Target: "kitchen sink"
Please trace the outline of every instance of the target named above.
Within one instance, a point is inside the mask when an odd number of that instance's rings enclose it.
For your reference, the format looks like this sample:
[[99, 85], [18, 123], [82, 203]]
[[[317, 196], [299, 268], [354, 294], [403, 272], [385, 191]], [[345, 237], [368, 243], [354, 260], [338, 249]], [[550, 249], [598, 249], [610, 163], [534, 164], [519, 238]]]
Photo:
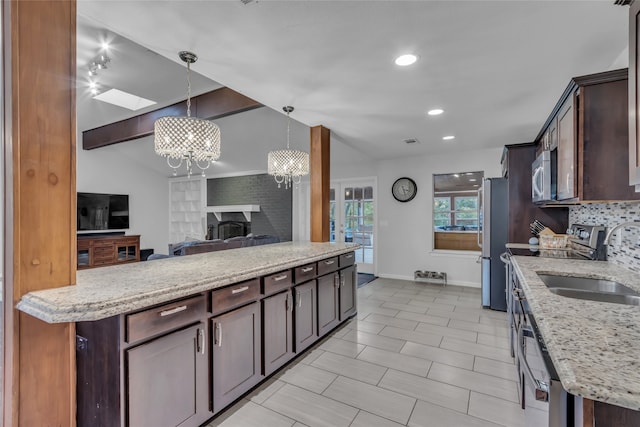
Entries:
[[566, 297], [597, 301], [640, 306], [640, 293], [618, 282], [604, 279], [569, 276], [562, 276], [543, 274], [539, 274], [540, 279], [542, 280], [552, 293]]

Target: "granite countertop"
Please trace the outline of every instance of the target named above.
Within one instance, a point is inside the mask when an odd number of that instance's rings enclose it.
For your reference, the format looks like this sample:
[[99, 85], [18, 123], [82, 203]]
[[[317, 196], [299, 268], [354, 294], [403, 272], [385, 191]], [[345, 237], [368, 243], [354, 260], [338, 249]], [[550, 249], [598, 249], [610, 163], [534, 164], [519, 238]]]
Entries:
[[228, 250], [83, 270], [77, 272], [76, 285], [31, 292], [24, 295], [17, 305], [18, 309], [48, 323], [93, 321], [129, 312], [239, 282], [352, 251], [361, 245], [351, 243], [285, 242], [281, 243]]
[[564, 388], [571, 394], [635, 410], [640, 410], [640, 307], [620, 304], [598, 302], [564, 297], [551, 293], [536, 273], [601, 278], [617, 281], [640, 292], [640, 274], [631, 271], [609, 262], [512, 256], [514, 269], [522, 284], [526, 297], [547, 347], [550, 356]]

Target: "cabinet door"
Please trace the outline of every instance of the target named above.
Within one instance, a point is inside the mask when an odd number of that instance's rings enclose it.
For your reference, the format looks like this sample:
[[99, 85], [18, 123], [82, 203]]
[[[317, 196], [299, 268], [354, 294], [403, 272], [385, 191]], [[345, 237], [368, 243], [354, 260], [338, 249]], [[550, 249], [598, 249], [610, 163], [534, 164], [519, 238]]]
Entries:
[[269, 375], [293, 357], [293, 305], [291, 292], [288, 290], [279, 294], [266, 298], [262, 301], [263, 329], [263, 375]]
[[558, 200], [562, 200], [571, 199], [577, 197], [576, 180], [576, 167], [577, 155], [574, 128], [574, 98], [572, 93], [559, 111], [557, 118], [558, 148], [557, 165], [557, 196]]
[[295, 306], [294, 310], [295, 316], [295, 351], [299, 353], [315, 342], [318, 339], [317, 326], [316, 281], [314, 280], [295, 287], [294, 290], [294, 296]]
[[356, 292], [357, 288], [356, 269], [354, 265], [340, 271], [340, 322], [355, 314], [356, 310]]
[[339, 275], [337, 272], [319, 278], [317, 287], [318, 299], [318, 335], [322, 336], [335, 327], [339, 322]]
[[219, 316], [212, 319], [213, 345], [213, 400], [214, 412], [218, 412], [259, 382], [261, 378], [260, 342], [261, 338], [260, 305], [257, 301], [248, 305]]
[[209, 407], [208, 378], [208, 354], [205, 341], [206, 331], [203, 322], [189, 328], [167, 335], [126, 351], [127, 386], [128, 390], [127, 425], [133, 427], [176, 427], [198, 426], [212, 416]]
[[638, 43], [638, 38], [640, 35], [640, 2], [636, 1], [630, 5], [629, 38], [629, 81], [628, 79], [629, 101], [629, 185], [640, 185], [640, 123], [639, 92], [639, 78], [638, 58], [640, 54]]

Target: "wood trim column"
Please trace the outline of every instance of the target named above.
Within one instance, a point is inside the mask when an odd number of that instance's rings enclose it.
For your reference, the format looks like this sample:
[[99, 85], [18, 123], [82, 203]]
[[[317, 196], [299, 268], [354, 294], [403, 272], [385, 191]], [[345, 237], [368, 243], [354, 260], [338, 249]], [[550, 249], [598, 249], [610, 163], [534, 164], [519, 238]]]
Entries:
[[328, 242], [330, 238], [329, 209], [330, 189], [330, 130], [322, 126], [310, 127], [310, 164], [311, 224], [310, 240], [313, 242]]
[[75, 171], [76, 133], [75, 113], [76, 35], [76, 0], [3, 1], [3, 57], [5, 124], [4, 134], [7, 193], [4, 198], [8, 208], [5, 220], [10, 240], [6, 245], [13, 261], [7, 265], [5, 312], [12, 325], [6, 332], [8, 345], [5, 350], [6, 372], [4, 426], [75, 426], [75, 324], [47, 324], [15, 309], [15, 305], [26, 292], [75, 284], [75, 209], [76, 199]]

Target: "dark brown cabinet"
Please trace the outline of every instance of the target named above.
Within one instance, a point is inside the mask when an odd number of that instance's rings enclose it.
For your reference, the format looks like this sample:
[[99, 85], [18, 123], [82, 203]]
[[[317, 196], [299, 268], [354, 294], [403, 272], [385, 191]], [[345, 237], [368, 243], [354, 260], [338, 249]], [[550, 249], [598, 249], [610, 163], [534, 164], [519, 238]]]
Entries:
[[640, 71], [638, 61], [639, 50], [638, 42], [640, 35], [640, 1], [634, 1], [630, 6], [629, 35], [629, 69], [628, 92], [629, 124], [629, 185], [640, 185], [640, 110], [639, 105], [640, 97], [638, 93], [640, 80]]
[[574, 136], [574, 97], [570, 96], [561, 108], [558, 114], [555, 125], [552, 130], [553, 134], [557, 131], [557, 196], [558, 200], [562, 200], [571, 199], [577, 197], [576, 166], [577, 162], [576, 147]]
[[341, 321], [346, 319], [356, 313], [356, 296], [357, 286], [356, 269], [354, 265], [341, 270], [339, 274], [340, 276], [340, 299], [339, 303], [340, 313], [339, 317]]
[[205, 338], [206, 331], [204, 322], [185, 329], [172, 333], [126, 351], [128, 396], [127, 408], [128, 418], [127, 425], [134, 427], [180, 426], [199, 426], [213, 415], [209, 411], [207, 368], [208, 354]]
[[318, 334], [320, 338], [339, 324], [340, 319], [339, 312], [339, 273], [335, 272], [318, 278], [317, 283], [318, 311]]
[[295, 319], [294, 323], [295, 351], [299, 353], [318, 340], [317, 318], [317, 302], [316, 279], [306, 283], [296, 286], [293, 291], [295, 304], [294, 311], [294, 315]]
[[257, 301], [250, 304], [213, 318], [210, 323], [213, 336], [212, 363], [213, 389], [213, 408], [216, 413], [232, 402], [258, 383], [261, 379], [261, 362], [260, 358], [261, 332], [260, 305]]
[[262, 312], [263, 318], [262, 322], [263, 330], [262, 336], [263, 344], [263, 374], [267, 376], [283, 365], [293, 357], [293, 300], [292, 294], [288, 289], [281, 293], [262, 299]]

